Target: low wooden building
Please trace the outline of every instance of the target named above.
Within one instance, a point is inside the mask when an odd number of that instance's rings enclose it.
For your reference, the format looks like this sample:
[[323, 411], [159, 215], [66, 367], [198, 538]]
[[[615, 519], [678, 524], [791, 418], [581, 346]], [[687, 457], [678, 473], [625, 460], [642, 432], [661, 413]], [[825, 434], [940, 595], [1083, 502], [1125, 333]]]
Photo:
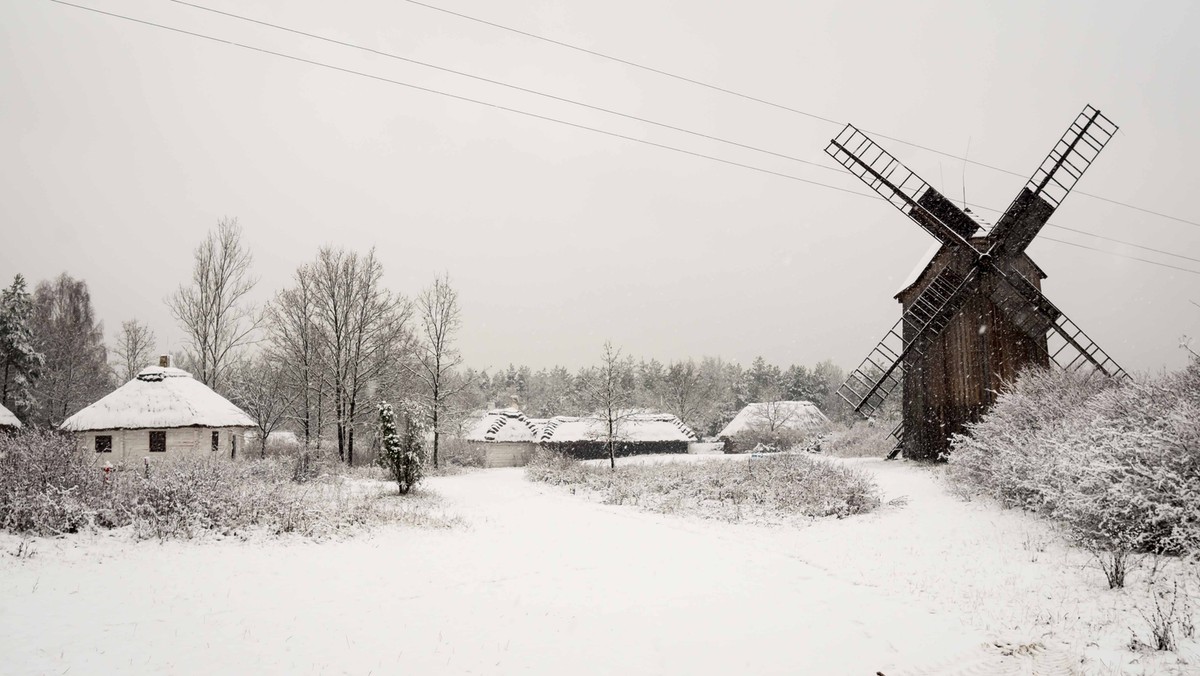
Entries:
[[[697, 441], [696, 434], [674, 415], [654, 413], [635, 413], [622, 417], [615, 429], [615, 455], [620, 456], [651, 454], [688, 453], [689, 443]], [[539, 440], [543, 447], [579, 459], [596, 459], [608, 457], [607, 435], [607, 419], [597, 416], [576, 417], [570, 416], [558, 416], [548, 420], [542, 428]]]
[[96, 461], [116, 465], [142, 462], [143, 458], [168, 457], [236, 457], [245, 450], [245, 435], [256, 424], [245, 412], [183, 370], [169, 366], [165, 357], [160, 366], [146, 367], [131, 381], [67, 419], [60, 427], [61, 431], [75, 433], [80, 452], [95, 456]]
[[22, 424], [18, 418], [8, 409], [1, 404], [0, 405], [0, 431], [13, 430], [20, 428]]
[[470, 446], [482, 455], [485, 467], [513, 467], [527, 464], [533, 452], [540, 431], [537, 425], [516, 408], [493, 409], [479, 418], [463, 437]]

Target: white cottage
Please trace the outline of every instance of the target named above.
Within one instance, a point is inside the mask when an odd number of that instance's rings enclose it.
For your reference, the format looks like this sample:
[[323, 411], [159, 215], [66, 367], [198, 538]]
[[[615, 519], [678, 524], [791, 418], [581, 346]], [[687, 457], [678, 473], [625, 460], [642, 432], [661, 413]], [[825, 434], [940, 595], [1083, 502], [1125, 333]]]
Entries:
[[67, 419], [59, 428], [63, 431], [77, 433], [79, 451], [116, 465], [126, 462], [140, 462], [142, 458], [200, 456], [235, 457], [245, 449], [245, 435], [256, 424], [245, 412], [183, 370], [168, 366], [165, 357], [159, 365], [145, 368], [131, 381]]
[[747, 404], [716, 436], [725, 443], [726, 450], [733, 450], [737, 445], [736, 438], [743, 434], [758, 434], [773, 433], [778, 435], [807, 436], [815, 436], [827, 430], [831, 422], [816, 405], [808, 401], [773, 401]]
[[464, 440], [483, 455], [485, 467], [513, 467], [527, 464], [533, 452], [539, 431], [537, 424], [515, 408], [490, 410], [478, 420], [464, 436]]
[[20, 428], [22, 425], [18, 418], [9, 410], [0, 403], [0, 430]]

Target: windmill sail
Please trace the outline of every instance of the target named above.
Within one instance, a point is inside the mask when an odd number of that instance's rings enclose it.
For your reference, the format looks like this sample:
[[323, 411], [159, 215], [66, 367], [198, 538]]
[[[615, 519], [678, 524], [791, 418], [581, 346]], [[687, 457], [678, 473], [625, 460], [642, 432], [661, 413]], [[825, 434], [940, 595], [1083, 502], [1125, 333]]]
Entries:
[[1089, 104], [1075, 119], [1041, 164], [991, 232], [998, 253], [1010, 257], [1023, 252], [1119, 128]]
[[826, 152], [890, 203], [943, 243], [953, 244], [964, 243], [980, 228], [976, 222], [893, 156], [852, 125], [848, 125], [827, 145]]
[[866, 417], [870, 417], [880, 408], [888, 395], [900, 384], [905, 360], [912, 351], [923, 352], [929, 343], [942, 333], [949, 321], [956, 315], [978, 284], [978, 270], [972, 266], [963, 277], [951, 268], [944, 269], [921, 293], [899, 320], [838, 389], [839, 396]]

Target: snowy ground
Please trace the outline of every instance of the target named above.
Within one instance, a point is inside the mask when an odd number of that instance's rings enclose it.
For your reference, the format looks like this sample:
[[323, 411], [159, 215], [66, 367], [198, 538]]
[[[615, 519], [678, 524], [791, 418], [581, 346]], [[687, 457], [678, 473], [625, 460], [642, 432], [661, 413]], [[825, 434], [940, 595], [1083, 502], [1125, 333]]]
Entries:
[[805, 528], [758, 527], [649, 514], [633, 508], [607, 506], [524, 480], [520, 470], [493, 470], [433, 479], [429, 484], [468, 525], [447, 532], [387, 527], [353, 540], [321, 543], [298, 541], [136, 543], [105, 535], [34, 541], [34, 558], [10, 557], [19, 540], [0, 537], [0, 671], [7, 673], [442, 673], [668, 673], [907, 674], [1072, 673], [1084, 658], [1088, 673], [1122, 673], [1119, 662], [1135, 673], [1188, 673], [1189, 666], [1169, 666], [1159, 657], [1121, 651], [1138, 617], [1127, 618], [1134, 592], [1109, 593], [1081, 556], [1056, 544], [1053, 533], [1034, 519], [948, 496], [926, 468], [864, 460], [860, 465], [876, 473], [888, 499], [906, 494], [907, 504], [840, 521], [822, 521]]

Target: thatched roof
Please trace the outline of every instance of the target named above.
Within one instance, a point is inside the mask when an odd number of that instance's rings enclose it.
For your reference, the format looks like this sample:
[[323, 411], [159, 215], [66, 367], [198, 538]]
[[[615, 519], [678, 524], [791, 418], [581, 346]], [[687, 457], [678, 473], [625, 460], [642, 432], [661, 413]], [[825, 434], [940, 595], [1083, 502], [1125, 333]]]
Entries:
[[21, 422], [17, 418], [12, 412], [2, 405], [0, 405], [0, 427], [11, 427], [18, 428], [22, 426]]
[[255, 423], [246, 413], [202, 383], [192, 378], [190, 373], [177, 368], [152, 366], [144, 369], [133, 379], [113, 392], [67, 419], [59, 428], [64, 431], [85, 431], [119, 429], [158, 429], [200, 426], [205, 427], [254, 427]]
[[773, 402], [750, 403], [744, 408], [718, 433], [717, 437], [730, 437], [756, 426], [763, 426], [773, 422], [776, 429], [807, 431], [818, 429], [830, 423], [828, 419], [813, 403], [806, 401], [779, 401]]
[[[696, 441], [698, 436], [675, 416], [670, 414], [646, 413], [635, 413], [621, 419], [616, 430], [616, 438], [622, 441], [629, 442]], [[607, 423], [605, 418], [598, 416], [575, 417], [571, 416], [558, 416], [548, 420], [542, 429], [539, 441], [546, 443], [562, 443], [604, 440], [607, 434]]]
[[520, 411], [514, 408], [490, 410], [474, 423], [471, 428], [466, 434], [464, 438], [469, 441], [502, 442], [534, 442], [537, 438], [539, 430], [537, 425]]

